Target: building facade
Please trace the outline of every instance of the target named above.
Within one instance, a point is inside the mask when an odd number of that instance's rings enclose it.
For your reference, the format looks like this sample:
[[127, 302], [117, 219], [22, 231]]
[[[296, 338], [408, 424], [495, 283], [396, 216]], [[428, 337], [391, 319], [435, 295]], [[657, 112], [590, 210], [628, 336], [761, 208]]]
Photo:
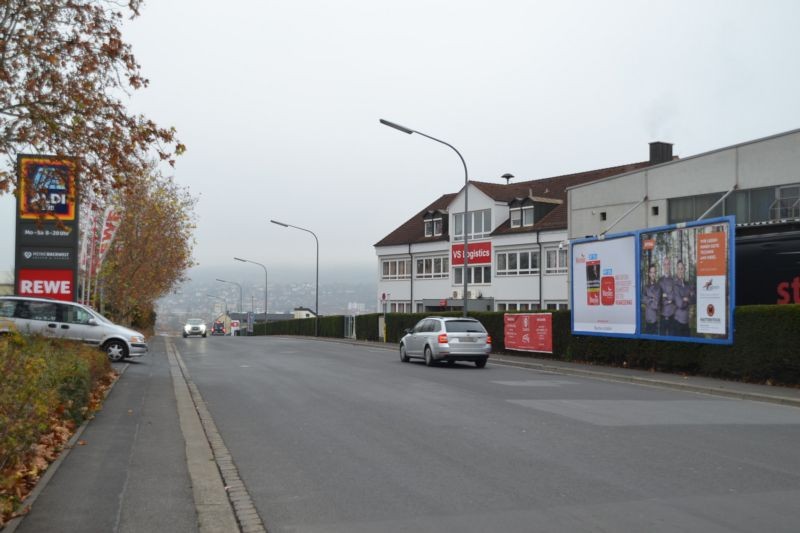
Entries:
[[[567, 192], [569, 208], [568, 238], [574, 239], [592, 235], [621, 232], [732, 214], [736, 221], [736, 304], [800, 303], [800, 152], [800, 130], [795, 130], [685, 158], [672, 160], [656, 166], [645, 168], [570, 187]], [[671, 146], [653, 142], [651, 149], [667, 149], [671, 156]]]
[[[470, 181], [468, 185], [469, 210], [464, 221], [465, 187], [457, 193], [443, 195], [375, 244], [378, 266], [378, 309], [384, 312], [425, 312], [463, 309], [464, 301], [463, 286], [465, 274], [468, 282], [467, 309], [475, 311], [562, 309], [568, 308], [568, 247], [564, 246], [568, 236], [567, 188], [644, 168], [659, 161], [647, 161], [615, 167], [544, 179], [504, 184]], [[464, 271], [463, 247], [465, 229], [468, 233], [469, 254], [468, 269]]]

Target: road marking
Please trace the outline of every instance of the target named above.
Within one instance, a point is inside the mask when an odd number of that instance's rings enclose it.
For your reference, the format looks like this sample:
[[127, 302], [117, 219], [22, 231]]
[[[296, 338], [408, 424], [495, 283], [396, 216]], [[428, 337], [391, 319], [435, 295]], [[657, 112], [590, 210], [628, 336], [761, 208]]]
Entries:
[[553, 400], [506, 400], [510, 403], [566, 417], [597, 426], [644, 426], [667, 425], [728, 425], [732, 424], [747, 425], [800, 425], [800, 412], [790, 407], [747, 402], [739, 400], [682, 400], [660, 401], [625, 400], [575, 400], [555, 399]]
[[507, 386], [522, 387], [560, 387], [566, 385], [577, 385], [578, 383], [573, 381], [554, 379], [543, 379], [539, 380], [506, 381], [491, 381], [491, 383]]
[[175, 392], [181, 428], [185, 439], [187, 460], [198, 517], [198, 524], [200, 533], [228, 533], [234, 531], [242, 531], [245, 525], [248, 532], [267, 532], [242, 481], [230, 455], [196, 386], [191, 380], [187, 369], [178, 351], [170, 339], [166, 339], [167, 351]]

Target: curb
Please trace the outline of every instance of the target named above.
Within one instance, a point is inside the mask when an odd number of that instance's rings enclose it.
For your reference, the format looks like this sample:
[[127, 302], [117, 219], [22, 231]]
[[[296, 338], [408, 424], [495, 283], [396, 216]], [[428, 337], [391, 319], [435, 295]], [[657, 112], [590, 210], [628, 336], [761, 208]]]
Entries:
[[[23, 508], [28, 507], [28, 512], [23, 515], [12, 519], [6, 523], [4, 527], [0, 529], [3, 533], [13, 533], [19, 526], [33, 507], [38, 496], [43, 492], [47, 485], [76, 444], [80, 438], [82, 434], [94, 417], [87, 418], [78, 428], [59, 453], [58, 457], [47, 468], [45, 472], [40, 478], [33, 489], [28, 495], [23, 502]], [[111, 385], [103, 397], [104, 402], [130, 365], [130, 363], [125, 363], [117, 378]]]

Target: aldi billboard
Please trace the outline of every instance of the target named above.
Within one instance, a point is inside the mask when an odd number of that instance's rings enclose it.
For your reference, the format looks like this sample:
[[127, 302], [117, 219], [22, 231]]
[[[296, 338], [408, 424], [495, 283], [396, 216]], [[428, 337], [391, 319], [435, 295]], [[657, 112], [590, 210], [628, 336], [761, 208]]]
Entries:
[[19, 155], [17, 160], [18, 166], [18, 198], [16, 222], [15, 291], [20, 295], [48, 297], [74, 301], [77, 295], [75, 288], [77, 273], [78, 253], [78, 185], [75, 160], [63, 157], [32, 155]]

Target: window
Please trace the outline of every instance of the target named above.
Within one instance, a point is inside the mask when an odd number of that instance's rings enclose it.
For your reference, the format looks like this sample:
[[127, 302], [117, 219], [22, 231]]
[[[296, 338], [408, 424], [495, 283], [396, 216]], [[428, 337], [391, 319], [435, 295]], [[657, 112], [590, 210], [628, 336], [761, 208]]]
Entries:
[[[491, 223], [491, 209], [472, 211], [467, 213], [467, 230], [470, 240], [489, 236], [492, 230]], [[454, 215], [455, 232], [452, 240], [464, 240], [463, 213], [458, 213]]]
[[568, 304], [564, 302], [546, 302], [545, 308], [548, 310], [564, 310], [568, 309]]
[[0, 302], [0, 317], [13, 317], [16, 304], [16, 302], [12, 300], [5, 300]]
[[[468, 284], [491, 284], [491, 266], [470, 266], [468, 269], [468, 278], [467, 280]], [[457, 285], [463, 284], [463, 267], [454, 267], [454, 284]]]
[[534, 206], [526, 206], [522, 208], [522, 226], [532, 226], [534, 223]]
[[441, 215], [431, 218], [425, 218], [424, 223], [425, 237], [441, 236], [443, 229], [443, 220]]
[[522, 218], [521, 209], [517, 208], [510, 210], [510, 224], [512, 228], [516, 228], [521, 226], [522, 222]]
[[496, 255], [496, 276], [511, 276], [531, 274], [539, 274], [539, 252], [531, 250], [499, 252]]
[[390, 305], [389, 312], [394, 313], [411, 313], [411, 304], [408, 302], [392, 302]]
[[411, 267], [411, 261], [408, 259], [395, 259], [391, 260], [382, 260], [382, 279], [387, 280], [391, 280], [410, 279]]
[[55, 322], [57, 315], [56, 313], [57, 307], [55, 303], [34, 301], [28, 301], [26, 302], [21, 302], [22, 305], [18, 305], [18, 312], [22, 306], [26, 309], [28, 315], [20, 318], [27, 318], [35, 320], [50, 321]]
[[60, 321], [63, 322], [75, 324], [80, 324], [87, 325], [92, 317], [87, 311], [77, 306], [66, 304], [59, 304], [61, 317]]
[[772, 215], [772, 219], [793, 218], [800, 217], [800, 186], [789, 186], [779, 187], [776, 194], [777, 198]]
[[567, 249], [548, 249], [546, 252], [546, 259], [545, 274], [559, 274], [567, 272]]
[[441, 279], [449, 277], [449, 256], [436, 256], [438, 257], [418, 258], [416, 261], [416, 273], [415, 277], [418, 279]]
[[535, 311], [539, 310], [540, 306], [538, 301], [534, 302], [530, 301], [519, 301], [515, 302], [511, 301], [506, 301], [502, 302], [498, 302], [496, 305], [496, 311], [514, 311], [518, 310], [525, 311]]

